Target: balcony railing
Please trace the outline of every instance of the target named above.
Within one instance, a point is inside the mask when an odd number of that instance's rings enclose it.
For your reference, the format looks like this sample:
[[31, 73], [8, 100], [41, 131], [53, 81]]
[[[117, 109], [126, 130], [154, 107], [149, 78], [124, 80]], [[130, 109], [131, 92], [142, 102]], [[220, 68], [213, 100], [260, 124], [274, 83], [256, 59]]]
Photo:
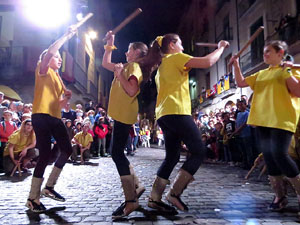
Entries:
[[282, 40], [286, 42], [289, 46], [300, 40], [300, 23], [298, 22], [299, 18], [299, 15], [298, 17], [292, 18], [285, 24], [281, 27], [276, 29], [277, 30], [266, 39], [268, 40]]
[[252, 53], [251, 55], [251, 51], [249, 51], [249, 52], [243, 55], [240, 59], [240, 63], [241, 69], [243, 73], [248, 70], [255, 66], [263, 61], [263, 57], [262, 54], [258, 57], [260, 58], [253, 58]]
[[248, 10], [256, 1], [257, 0], [242, 0], [238, 5], [238, 13], [239, 17], [242, 17]]
[[221, 40], [233, 40], [233, 28], [227, 28], [229, 29], [225, 29], [221, 34], [220, 33], [216, 39], [216, 43], [217, 43]]

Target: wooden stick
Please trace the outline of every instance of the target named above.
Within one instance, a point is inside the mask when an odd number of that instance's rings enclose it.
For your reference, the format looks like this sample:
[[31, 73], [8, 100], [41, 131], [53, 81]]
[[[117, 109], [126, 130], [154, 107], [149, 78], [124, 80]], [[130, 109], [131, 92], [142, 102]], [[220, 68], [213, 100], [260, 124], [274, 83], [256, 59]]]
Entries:
[[218, 44], [216, 43], [206, 43], [199, 42], [195, 43], [196, 46], [203, 47], [210, 47], [217, 48], [218, 46]]
[[87, 15], [74, 25], [74, 28], [77, 29], [84, 24], [87, 20], [93, 16], [93, 13], [88, 13]]
[[[249, 46], [255, 39], [264, 29], [263, 25], [262, 27], [261, 25], [256, 31], [250, 38], [240, 51], [235, 55], [238, 59], [240, 56]], [[227, 66], [228, 66], [228, 68], [232, 66], [233, 62], [234, 61], [230, 61]]]
[[295, 69], [300, 69], [300, 64], [293, 64], [292, 68]]
[[243, 47], [236, 55], [237, 57], [241, 57], [240, 56], [248, 47], [255, 39], [264, 29], [263, 25], [262, 27], [261, 25], [256, 31], [250, 38], [248, 41]]
[[[141, 10], [143, 9], [139, 8], [137, 9], [131, 14], [120, 23], [117, 27], [112, 30], [112, 34], [116, 34], [118, 32], [123, 28], [131, 21], [143, 11]], [[107, 37], [106, 36], [103, 40], [104, 42], [107, 41]]]
[[16, 165], [12, 171], [10, 175], [10, 177], [12, 177], [16, 171], [18, 167], [18, 165]]
[[22, 172], [21, 169], [20, 164], [17, 165], [19, 174], [20, 178], [22, 176]]

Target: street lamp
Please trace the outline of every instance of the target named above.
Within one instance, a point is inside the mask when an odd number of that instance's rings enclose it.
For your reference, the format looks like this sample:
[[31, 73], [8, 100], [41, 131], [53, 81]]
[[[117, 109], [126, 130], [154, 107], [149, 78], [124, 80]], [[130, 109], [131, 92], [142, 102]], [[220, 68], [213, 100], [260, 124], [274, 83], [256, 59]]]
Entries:
[[25, 17], [29, 19], [31, 22], [40, 27], [51, 28], [57, 27], [67, 22], [70, 18], [70, 4], [69, 0], [23, 0], [22, 3], [21, 7]]
[[88, 36], [89, 34], [90, 39], [96, 39], [97, 37], [97, 33], [94, 31], [89, 31]]

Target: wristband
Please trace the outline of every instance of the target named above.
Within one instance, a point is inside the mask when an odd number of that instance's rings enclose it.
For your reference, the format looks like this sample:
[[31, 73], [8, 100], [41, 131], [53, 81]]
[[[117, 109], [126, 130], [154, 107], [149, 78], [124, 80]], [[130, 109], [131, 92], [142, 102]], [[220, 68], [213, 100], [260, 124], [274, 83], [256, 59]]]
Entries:
[[118, 48], [114, 45], [110, 46], [108, 45], [104, 45], [104, 49], [107, 50], [108, 50], [112, 51], [117, 49]]

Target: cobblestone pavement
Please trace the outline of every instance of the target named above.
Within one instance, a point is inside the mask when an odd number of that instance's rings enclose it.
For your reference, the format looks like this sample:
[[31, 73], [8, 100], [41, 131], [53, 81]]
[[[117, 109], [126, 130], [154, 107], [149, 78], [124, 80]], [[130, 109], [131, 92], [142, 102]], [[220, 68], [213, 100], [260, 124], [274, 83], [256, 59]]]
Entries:
[[[130, 224], [153, 225], [160, 224], [164, 225], [179, 224], [244, 224], [251, 225], [262, 224], [266, 225], [291, 224], [298, 224], [296, 195], [289, 190], [289, 204], [287, 209], [282, 213], [268, 212], [267, 207], [273, 197], [265, 175], [261, 182], [257, 178], [257, 171], [247, 182], [243, 178], [247, 171], [234, 167], [218, 164], [204, 164], [195, 175], [195, 181], [189, 185], [182, 196], [183, 201], [187, 203], [190, 209], [189, 213], [181, 212], [175, 216], [161, 214], [147, 207], [147, 200], [155, 174], [164, 156], [164, 150], [153, 148], [149, 149], [140, 148], [135, 156], [129, 158], [137, 173], [146, 187], [146, 191], [140, 199], [141, 210], [130, 215], [128, 219], [121, 221], [112, 221], [111, 216], [112, 211], [118, 207], [123, 200], [123, 196], [119, 178], [114, 164], [111, 158], [91, 159], [87, 165], [77, 165], [67, 163], [55, 189], [66, 198], [67, 202], [59, 202], [46, 198], [40, 199], [48, 209], [47, 213], [37, 214], [29, 212], [24, 205], [28, 194], [32, 175], [28, 173], [19, 178], [18, 174], [11, 178], [0, 176], [1, 191], [0, 212], [0, 224], [80, 224], [115, 225]], [[178, 171], [184, 158], [182, 157], [180, 162], [174, 171]], [[45, 174], [47, 178], [52, 166], [48, 166]], [[175, 173], [173, 172], [170, 179], [174, 179]]]

